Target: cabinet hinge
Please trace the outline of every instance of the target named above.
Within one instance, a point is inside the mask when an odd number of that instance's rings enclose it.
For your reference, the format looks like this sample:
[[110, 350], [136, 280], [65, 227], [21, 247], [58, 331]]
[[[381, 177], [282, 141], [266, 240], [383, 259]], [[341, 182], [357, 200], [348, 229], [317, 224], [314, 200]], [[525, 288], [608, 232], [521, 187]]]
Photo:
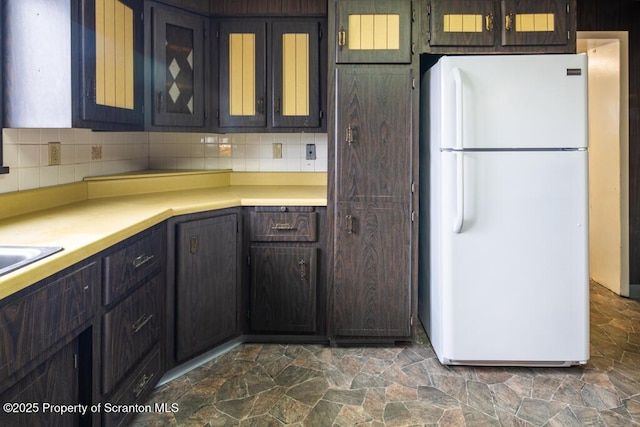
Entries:
[[413, 209], [411, 212], [411, 222], [415, 222], [415, 212]]
[[413, 77], [412, 80], [412, 89], [415, 90], [416, 80], [415, 82], [415, 77]]
[[416, 21], [416, 12], [415, 8], [412, 8], [412, 13], [411, 17], [413, 23], [414, 22]]
[[416, 46], [415, 42], [412, 42], [411, 47], [411, 54], [414, 55], [416, 54]]
[[321, 109], [321, 111], [319, 111], [319, 117], [320, 119], [324, 118], [324, 113]]
[[220, 114], [219, 110], [216, 110], [216, 119], [219, 119], [220, 115]]
[[571, 35], [570, 31], [567, 31], [567, 40], [570, 40], [571, 39]]
[[240, 321], [240, 315], [239, 311], [236, 311], [236, 323], [239, 323]]
[[78, 354], [76, 353], [74, 353], [73, 356], [74, 369], [78, 369]]
[[219, 39], [219, 31], [216, 31], [216, 38]]
[[415, 182], [412, 182], [411, 185], [411, 193], [415, 193]]
[[566, 5], [566, 13], [569, 14], [570, 12], [570, 6], [568, 2]]
[[413, 326], [414, 324], [414, 319], [412, 314], [410, 317], [410, 326]]
[[321, 41], [323, 37], [323, 33], [322, 29], [319, 29], [318, 36]]
[[249, 256], [247, 256], [247, 265], [251, 266], [249, 265], [251, 265], [251, 257]]

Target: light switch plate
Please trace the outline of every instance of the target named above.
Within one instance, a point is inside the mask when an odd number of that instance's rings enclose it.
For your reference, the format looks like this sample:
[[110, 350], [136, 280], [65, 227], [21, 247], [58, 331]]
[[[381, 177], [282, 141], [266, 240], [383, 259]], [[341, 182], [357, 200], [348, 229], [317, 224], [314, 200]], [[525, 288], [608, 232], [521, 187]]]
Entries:
[[272, 147], [273, 155], [273, 159], [281, 159], [282, 157], [282, 143], [273, 143]]

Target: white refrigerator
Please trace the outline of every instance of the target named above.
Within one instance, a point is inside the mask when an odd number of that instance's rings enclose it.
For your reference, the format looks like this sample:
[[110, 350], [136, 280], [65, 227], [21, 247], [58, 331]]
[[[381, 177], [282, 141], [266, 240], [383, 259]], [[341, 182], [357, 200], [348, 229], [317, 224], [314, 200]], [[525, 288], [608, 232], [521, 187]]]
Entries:
[[419, 295], [419, 315], [440, 362], [446, 364], [516, 366], [567, 366], [586, 363], [589, 357], [588, 187], [587, 152], [587, 59], [585, 55], [507, 55], [503, 56], [445, 56], [424, 73], [421, 90], [421, 175]]

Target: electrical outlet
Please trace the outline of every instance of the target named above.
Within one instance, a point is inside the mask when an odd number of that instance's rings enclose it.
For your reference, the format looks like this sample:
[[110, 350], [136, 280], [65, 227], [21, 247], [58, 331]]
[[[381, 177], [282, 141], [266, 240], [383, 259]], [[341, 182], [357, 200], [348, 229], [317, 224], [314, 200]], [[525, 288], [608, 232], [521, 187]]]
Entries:
[[306, 160], [316, 160], [316, 145], [314, 144], [306, 144]]
[[272, 147], [273, 155], [273, 159], [282, 159], [282, 143], [273, 143]]
[[48, 165], [61, 165], [61, 142], [48, 142]]

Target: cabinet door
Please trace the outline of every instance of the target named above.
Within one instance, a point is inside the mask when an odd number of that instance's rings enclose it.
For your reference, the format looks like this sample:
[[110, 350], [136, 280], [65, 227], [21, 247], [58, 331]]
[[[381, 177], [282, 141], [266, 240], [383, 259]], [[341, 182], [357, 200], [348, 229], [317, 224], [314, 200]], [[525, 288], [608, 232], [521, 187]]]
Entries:
[[568, 44], [570, 40], [569, 24], [570, 12], [569, 2], [565, 0], [503, 0], [500, 5], [503, 18], [502, 41], [503, 46], [564, 45]]
[[430, 3], [430, 46], [488, 46], [493, 47], [495, 43], [495, 36], [494, 29], [497, 23], [495, 21], [498, 17], [495, 12], [494, 0], [478, 0], [474, 1], [464, 0], [437, 0]]
[[[76, 340], [61, 349], [49, 359], [36, 368], [17, 383], [0, 395], [0, 401], [4, 404], [13, 403], [25, 405], [13, 411], [0, 410], [0, 426], [31, 426], [54, 427], [78, 426], [82, 416], [78, 413], [68, 413], [63, 415], [43, 408], [43, 404], [62, 405], [71, 405], [79, 403], [79, 376], [76, 364], [78, 349], [78, 341]], [[89, 421], [90, 417], [84, 421]]]
[[410, 69], [379, 66], [339, 69], [337, 79], [336, 96], [338, 108], [335, 148], [337, 159], [336, 170], [336, 196], [338, 201], [359, 201], [374, 200], [390, 202], [409, 202], [411, 195], [412, 101], [412, 79]]
[[334, 284], [333, 299], [333, 335], [340, 337], [409, 337], [411, 332], [411, 229], [409, 205], [397, 203], [338, 203], [335, 222]]
[[82, 39], [81, 43], [83, 79], [82, 79], [81, 116], [83, 120], [138, 125], [142, 126], [143, 112], [143, 86], [142, 82], [143, 64], [143, 30], [141, 2], [130, 0], [83, 0], [82, 5]]
[[220, 22], [220, 29], [219, 48], [220, 54], [219, 121], [220, 127], [265, 127], [267, 119], [266, 111], [267, 107], [266, 90], [266, 22], [249, 21], [251, 22]]
[[305, 21], [299, 22], [289, 21], [287, 22], [274, 22], [272, 26], [272, 76], [273, 88], [272, 111], [272, 121], [273, 127], [320, 127], [320, 98], [319, 23], [315, 21]]
[[337, 2], [336, 26], [337, 34], [336, 63], [411, 63], [411, 33], [412, 19], [411, 0], [386, 1], [364, 0], [347, 1], [343, 0]]
[[281, 332], [316, 332], [316, 291], [317, 269], [317, 249], [310, 247], [252, 246], [251, 251], [252, 288], [251, 293], [251, 330], [256, 331]]
[[152, 106], [152, 121], [154, 125], [200, 127], [204, 126], [204, 74], [205, 60], [204, 39], [208, 21], [201, 16], [155, 6], [152, 10], [152, 35], [153, 99], [149, 100]]
[[235, 214], [231, 214], [177, 224], [176, 233], [176, 357], [179, 362], [213, 347], [217, 344], [237, 333], [238, 247], [237, 237], [238, 221]]

